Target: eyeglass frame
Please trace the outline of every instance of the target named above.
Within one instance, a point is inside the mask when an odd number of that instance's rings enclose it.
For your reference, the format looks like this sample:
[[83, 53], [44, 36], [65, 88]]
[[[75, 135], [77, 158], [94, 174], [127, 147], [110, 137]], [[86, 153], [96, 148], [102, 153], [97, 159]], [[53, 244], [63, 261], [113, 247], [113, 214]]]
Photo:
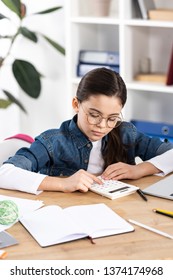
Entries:
[[[109, 126], [108, 124], [109, 118], [110, 118], [112, 117], [108, 117], [106, 118], [101, 116], [101, 115], [98, 111], [97, 114], [98, 114], [100, 119], [98, 123], [93, 123], [89, 122], [88, 118], [90, 117], [95, 118], [90, 115], [92, 114], [88, 112], [87, 114], [82, 105], [82, 102], [78, 100], [80, 103], [81, 107], [86, 115], [87, 116], [87, 120], [89, 124], [94, 125], [99, 125], [102, 121], [104, 118], [106, 121], [106, 126], [109, 128], [113, 128], [111, 129], [118, 127], [123, 121], [123, 116], [121, 111], [120, 113], [121, 117], [119, 116], [114, 116], [118, 119], [119, 119], [115, 124], [114, 126]], [[98, 118], [97, 116], [95, 119]], [[118, 122], [118, 126], [117, 124]]]

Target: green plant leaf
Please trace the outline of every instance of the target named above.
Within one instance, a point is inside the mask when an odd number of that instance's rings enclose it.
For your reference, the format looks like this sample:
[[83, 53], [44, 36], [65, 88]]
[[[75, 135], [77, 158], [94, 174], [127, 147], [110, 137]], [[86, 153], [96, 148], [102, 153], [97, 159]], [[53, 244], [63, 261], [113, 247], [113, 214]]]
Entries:
[[9, 9], [15, 13], [20, 17], [21, 17], [21, 9], [20, 11], [21, 7], [21, 1], [19, 0], [2, 0], [2, 1]]
[[18, 32], [20, 33], [25, 37], [36, 43], [38, 40], [36, 34], [25, 27], [20, 27]]
[[0, 99], [0, 108], [5, 109], [13, 103], [9, 100], [1, 99]]
[[41, 35], [56, 49], [57, 51], [58, 49], [58, 53], [59, 52], [64, 55], [65, 55], [65, 49], [59, 44], [46, 36], [42, 34]]
[[9, 105], [13, 103], [15, 103], [18, 107], [19, 105], [20, 109], [26, 113], [27, 113], [27, 112], [24, 107], [19, 100], [14, 97], [9, 91], [3, 90], [4, 94], [8, 97], [8, 100], [7, 100], [10, 104]]
[[22, 60], [16, 60], [13, 62], [12, 69], [13, 73], [17, 81], [20, 86], [30, 97], [34, 98], [38, 98], [40, 94], [41, 90], [40, 74], [38, 72], [34, 66], [30, 63], [26, 61]]
[[45, 14], [50, 13], [62, 8], [62, 6], [58, 6], [60, 7], [55, 7], [42, 11], [32, 14], [32, 15], [41, 14]]

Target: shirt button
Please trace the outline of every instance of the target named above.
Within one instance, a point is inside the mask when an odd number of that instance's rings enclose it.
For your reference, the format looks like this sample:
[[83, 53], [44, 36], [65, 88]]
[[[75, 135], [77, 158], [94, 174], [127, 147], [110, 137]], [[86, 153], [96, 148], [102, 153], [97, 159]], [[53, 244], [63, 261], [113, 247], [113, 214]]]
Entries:
[[87, 147], [91, 147], [91, 144], [89, 143], [88, 142]]
[[88, 160], [86, 159], [83, 161], [86, 163], [88, 163]]
[[61, 178], [63, 175], [63, 173], [60, 173]]

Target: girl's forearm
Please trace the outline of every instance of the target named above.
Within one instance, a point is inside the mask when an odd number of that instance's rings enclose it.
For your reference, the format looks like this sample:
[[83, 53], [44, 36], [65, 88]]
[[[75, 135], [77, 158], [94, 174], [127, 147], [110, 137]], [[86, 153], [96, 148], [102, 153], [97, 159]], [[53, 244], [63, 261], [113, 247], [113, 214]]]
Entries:
[[148, 162], [143, 162], [141, 163], [140, 163], [136, 165], [139, 177], [143, 177], [148, 175], [152, 175], [160, 172], [162, 171], [160, 170], [153, 165], [152, 163]]
[[43, 180], [40, 184], [38, 190], [51, 191], [63, 191], [63, 189], [62, 182], [63, 178], [55, 177], [48, 176], [43, 179]]

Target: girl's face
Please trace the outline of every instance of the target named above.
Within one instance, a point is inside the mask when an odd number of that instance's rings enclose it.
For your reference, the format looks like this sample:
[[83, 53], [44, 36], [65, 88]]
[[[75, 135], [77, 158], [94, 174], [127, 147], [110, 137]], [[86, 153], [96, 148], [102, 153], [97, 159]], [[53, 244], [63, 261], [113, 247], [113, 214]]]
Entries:
[[108, 96], [101, 94], [99, 95], [94, 96], [94, 95], [89, 97], [89, 99], [80, 103], [77, 99], [78, 98], [74, 98], [72, 104], [75, 111], [78, 115], [77, 124], [80, 130], [87, 136], [90, 141], [95, 141], [99, 140], [109, 133], [113, 128], [114, 123], [116, 119], [116, 117], [120, 116], [120, 115], [122, 108], [121, 100], [119, 98], [112, 96]]

